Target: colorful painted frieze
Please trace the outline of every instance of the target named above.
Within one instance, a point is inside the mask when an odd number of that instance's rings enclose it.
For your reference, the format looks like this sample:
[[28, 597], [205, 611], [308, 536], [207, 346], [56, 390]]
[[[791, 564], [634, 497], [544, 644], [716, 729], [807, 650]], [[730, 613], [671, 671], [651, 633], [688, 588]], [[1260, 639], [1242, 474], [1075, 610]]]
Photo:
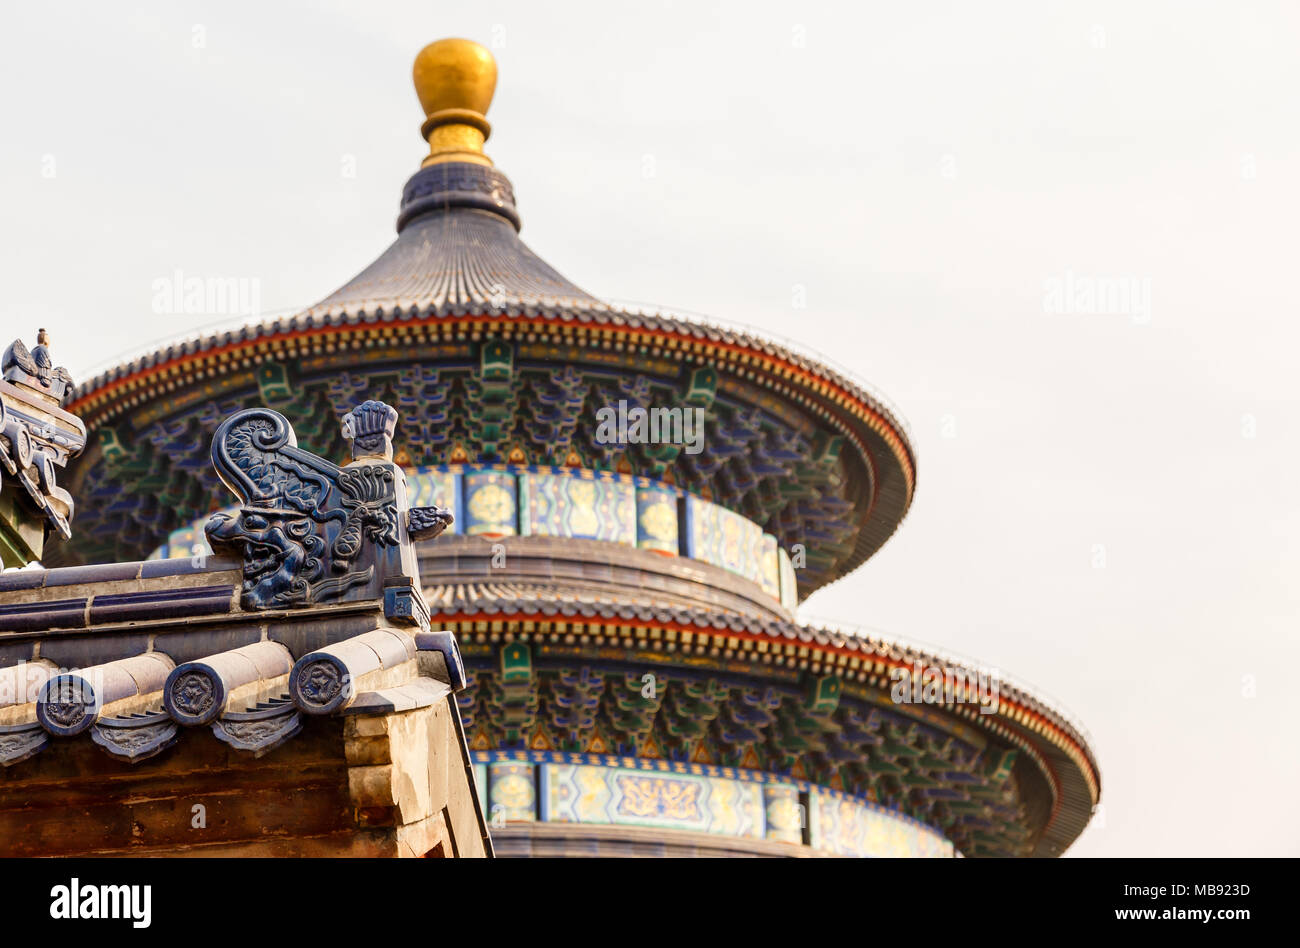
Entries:
[[953, 848], [951, 843], [932, 829], [875, 805], [824, 788], [816, 788], [809, 792], [810, 842], [813, 848], [844, 856], [932, 858], [953, 856]]
[[445, 534], [454, 534], [463, 532], [463, 514], [461, 510], [458, 495], [458, 476], [451, 472], [431, 467], [417, 467], [406, 471], [408, 504], [412, 507], [438, 506], [451, 510], [456, 518], [445, 530]]
[[648, 826], [751, 838], [763, 838], [765, 829], [762, 784], [689, 774], [672, 774], [632, 769], [566, 764], [541, 764], [542, 819], [557, 822]]
[[[642, 477], [624, 478], [585, 470], [550, 468], [520, 470], [454, 465], [447, 467], [416, 467], [406, 471], [408, 503], [414, 507], [435, 505], [451, 509], [456, 516], [447, 533], [492, 537], [532, 535], [604, 540], [657, 552], [700, 559], [749, 579], [792, 611], [798, 603], [796, 575], [789, 555], [779, 547], [777, 539], [746, 518], [719, 505], [688, 495], [683, 499], [673, 486]], [[211, 554], [203, 532], [208, 516], [172, 532], [150, 558], [180, 558]], [[235, 514], [233, 506], [221, 512]]]
[[721, 567], [757, 583], [762, 583], [765, 543], [764, 534], [758, 525], [731, 510], [688, 494], [685, 506], [687, 555]]
[[465, 535], [478, 535], [491, 537], [515, 535], [519, 532], [517, 526], [517, 497], [518, 485], [514, 474], [496, 471], [475, 471], [462, 474], [464, 529]]
[[675, 491], [660, 487], [641, 487], [636, 490], [637, 520], [637, 547], [676, 556], [679, 551], [678, 503]]
[[522, 534], [603, 540], [633, 546], [637, 546], [637, 526], [635, 489], [632, 484], [619, 480], [564, 475], [528, 473], [520, 475], [520, 522]]
[[956, 854], [953, 846], [939, 831], [905, 815], [845, 793], [801, 781], [761, 780], [711, 765], [649, 769], [634, 767], [630, 759], [596, 755], [538, 755], [516, 752], [477, 752], [475, 765], [486, 770], [475, 779], [486, 780], [488, 804], [494, 821], [518, 820], [655, 827], [786, 843], [846, 857], [951, 858]]

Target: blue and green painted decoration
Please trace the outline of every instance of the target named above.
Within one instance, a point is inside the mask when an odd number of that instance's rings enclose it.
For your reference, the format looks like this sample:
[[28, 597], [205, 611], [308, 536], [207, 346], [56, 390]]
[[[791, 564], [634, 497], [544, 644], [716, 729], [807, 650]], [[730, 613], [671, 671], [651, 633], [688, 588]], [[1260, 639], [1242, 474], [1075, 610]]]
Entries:
[[[456, 464], [407, 470], [407, 492], [411, 505], [449, 507], [456, 517], [448, 533], [487, 537], [548, 536], [599, 540], [707, 562], [754, 582], [790, 611], [797, 605], [797, 582], [791, 557], [758, 524], [730, 510], [662, 482], [639, 476], [564, 467]], [[202, 528], [206, 518], [173, 532], [151, 558], [188, 557], [208, 552]]]

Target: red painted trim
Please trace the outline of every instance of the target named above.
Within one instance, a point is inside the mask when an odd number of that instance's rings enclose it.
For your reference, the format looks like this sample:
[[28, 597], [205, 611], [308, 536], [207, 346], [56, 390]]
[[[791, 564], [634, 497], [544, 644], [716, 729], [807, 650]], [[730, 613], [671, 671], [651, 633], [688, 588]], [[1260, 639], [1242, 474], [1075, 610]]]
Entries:
[[[342, 335], [372, 332], [383, 327], [405, 327], [433, 324], [455, 327], [461, 325], [531, 325], [558, 326], [569, 325], [561, 321], [544, 317], [503, 317], [479, 315], [448, 318], [413, 317], [380, 324], [329, 326], [294, 331], [252, 340], [241, 340], [172, 359], [111, 382], [74, 400], [67, 409], [76, 412], [91, 398], [104, 399], [131, 382], [165, 374], [169, 369], [203, 361], [209, 358], [270, 343], [276, 340], [286, 341], [330, 335]], [[903, 449], [900, 459], [906, 467], [909, 483], [914, 479], [914, 470], [906, 443], [898, 429], [868, 403], [836, 383], [814, 375], [784, 359], [735, 343], [697, 339], [684, 333], [655, 329], [635, 329], [581, 324], [593, 334], [638, 335], [681, 340], [688, 346], [699, 345], [749, 355], [757, 360], [784, 367], [805, 381], [807, 387], [825, 386], [856, 404], [891, 433]]]
[[[629, 626], [635, 628], [671, 630], [696, 634], [721, 635], [726, 637], [779, 644], [789, 644], [827, 653], [868, 658], [865, 653], [837, 646], [822, 645], [818, 643], [794, 643], [755, 633], [713, 629], [673, 622], [663, 623], [595, 621], [582, 617], [556, 617], [538, 613], [509, 613], [508, 618], [461, 614], [438, 614], [438, 622], [471, 624], [507, 621], [532, 621], [544, 624], [564, 623], [609, 626]], [[1087, 765], [1092, 781], [1097, 784], [1099, 778], [1084, 749], [1080, 744], [1045, 717], [1022, 703], [1000, 698], [1005, 704], [1022, 711], [1055, 733], [1076, 750]], [[1050, 781], [1053, 801], [1048, 820], [1044, 825], [1043, 832], [1057, 820], [1062, 803], [1062, 791], [1060, 777], [1052, 763], [1040, 752], [1036, 750], [1037, 761]], [[1015, 730], [1032, 747], [1035, 734], [1014, 718], [1000, 715], [1002, 724]], [[872, 662], [879, 661], [890, 667], [911, 668], [910, 664], [902, 661], [873, 655], [869, 657]]]
[[[674, 622], [619, 621], [600, 618], [549, 616], [543, 613], [516, 612], [494, 616], [439, 613], [438, 621], [472, 624], [506, 621], [531, 621], [547, 624], [560, 623], [669, 630], [711, 635], [806, 648], [811, 650], [879, 661], [890, 667], [911, 668], [909, 663], [839, 646], [790, 641], [756, 633], [731, 631]], [[1001, 702], [1024, 712], [1070, 744], [1087, 760], [1087, 755], [1083, 747], [1069, 735], [1044, 716], [1023, 703], [1000, 697]], [[1019, 730], [1032, 734], [1017, 719], [1006, 717], [1007, 722]]]

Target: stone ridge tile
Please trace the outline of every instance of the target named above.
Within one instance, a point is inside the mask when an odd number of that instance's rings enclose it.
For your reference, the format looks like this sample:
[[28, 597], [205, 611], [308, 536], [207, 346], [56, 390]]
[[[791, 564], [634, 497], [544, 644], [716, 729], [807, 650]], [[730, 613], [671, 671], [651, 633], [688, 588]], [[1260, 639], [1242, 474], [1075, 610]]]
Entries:
[[[97, 679], [91, 682], [97, 697], [102, 703], [109, 704], [115, 701], [135, 697], [150, 690], [144, 686], [149, 681], [144, 668], [137, 668], [136, 672], [141, 674], [142, 681], [137, 679], [130, 669], [111, 664], [99, 669]], [[134, 658], [140, 656], [124, 655], [120, 658]]]
[[51, 587], [138, 579], [141, 565], [140, 561], [57, 568], [50, 570], [46, 573], [45, 588]]
[[91, 601], [90, 616], [92, 624], [138, 620], [175, 618], [231, 612], [235, 587], [226, 585], [218, 585], [107, 594], [96, 596]]
[[285, 657], [277, 650], [266, 649], [257, 651], [253, 656], [244, 657], [254, 669], [256, 680], [265, 680], [277, 677], [289, 671], [292, 665], [292, 656], [288, 656], [289, 668], [284, 667]]
[[0, 631], [23, 632], [60, 628], [84, 628], [86, 624], [86, 611], [87, 599], [83, 598], [40, 602], [23, 602], [0, 605]]
[[195, 566], [192, 558], [163, 559], [146, 561], [141, 564], [140, 578], [144, 579], [222, 571], [240, 568], [240, 562], [228, 557], [214, 556], [204, 557], [202, 567]]
[[0, 592], [19, 591], [40, 588], [44, 586], [48, 572], [43, 570], [14, 570], [14, 571], [0, 573]]

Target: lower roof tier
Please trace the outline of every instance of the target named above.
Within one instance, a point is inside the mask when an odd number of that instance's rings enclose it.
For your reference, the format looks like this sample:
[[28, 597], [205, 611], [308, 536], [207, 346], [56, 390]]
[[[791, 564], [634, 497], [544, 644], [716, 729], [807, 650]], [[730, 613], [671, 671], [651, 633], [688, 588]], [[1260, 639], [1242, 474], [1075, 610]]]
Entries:
[[[632, 758], [636, 767], [693, 764], [739, 769], [755, 780], [814, 784], [939, 829], [963, 854], [1059, 855], [1082, 830], [1100, 796], [1098, 771], [1083, 736], [1062, 714], [1016, 686], [928, 654], [848, 632], [802, 626], [744, 604], [745, 589], [717, 587], [711, 605], [703, 600], [713, 578], [663, 573], [660, 590], [558, 576], [532, 584], [515, 578], [465, 580], [473, 558], [450, 537], [441, 577], [437, 558], [422, 557], [429, 626], [450, 633], [439, 645], [463, 665], [457, 700], [471, 750], [611, 755]], [[412, 616], [401, 597], [303, 608], [249, 611], [241, 601], [246, 578], [240, 562], [215, 557], [7, 573], [0, 577], [0, 668], [38, 662], [50, 670], [131, 665], [152, 654], [167, 668], [230, 650], [277, 642], [282, 663]], [[114, 756], [138, 764], [135, 737], [158, 739], [147, 749], [165, 753], [177, 718], [164, 707], [161, 670], [148, 688], [114, 673], [106, 680], [136, 683], [117, 716], [85, 732]], [[0, 750], [18, 762], [59, 729], [40, 719], [37, 696], [26, 696], [22, 735], [8, 734]], [[234, 717], [216, 728], [289, 712], [288, 697], [266, 691], [253, 706], [226, 708]], [[628, 550], [627, 556], [671, 563], [644, 551]], [[517, 537], [517, 543], [583, 543]], [[373, 701], [409, 700], [383, 692]]]
[[[746, 579], [711, 565], [595, 541], [534, 536], [486, 541], [477, 537], [443, 537], [420, 548], [420, 570], [433, 625], [456, 631], [470, 672], [461, 705], [475, 750], [604, 753], [683, 764], [702, 763], [809, 782], [896, 810], [948, 832], [964, 853], [1059, 853], [1083, 830], [1100, 795], [1098, 771], [1082, 727], [1017, 684], [992, 671], [859, 633], [799, 624]], [[984, 785], [988, 767], [1001, 774], [995, 793]]]
[[1055, 713], [1015, 687], [935, 657], [851, 635], [775, 621], [763, 624], [720, 613], [706, 616], [649, 602], [600, 602], [591, 593], [512, 585], [460, 584], [427, 588], [434, 624], [456, 632], [466, 662], [468, 687], [458, 696], [472, 750], [610, 755], [634, 760], [717, 766], [752, 772], [756, 779], [805, 781], [881, 807], [939, 829], [965, 855], [1060, 855], [1086, 826], [1100, 791], [1095, 763], [1081, 737]]

